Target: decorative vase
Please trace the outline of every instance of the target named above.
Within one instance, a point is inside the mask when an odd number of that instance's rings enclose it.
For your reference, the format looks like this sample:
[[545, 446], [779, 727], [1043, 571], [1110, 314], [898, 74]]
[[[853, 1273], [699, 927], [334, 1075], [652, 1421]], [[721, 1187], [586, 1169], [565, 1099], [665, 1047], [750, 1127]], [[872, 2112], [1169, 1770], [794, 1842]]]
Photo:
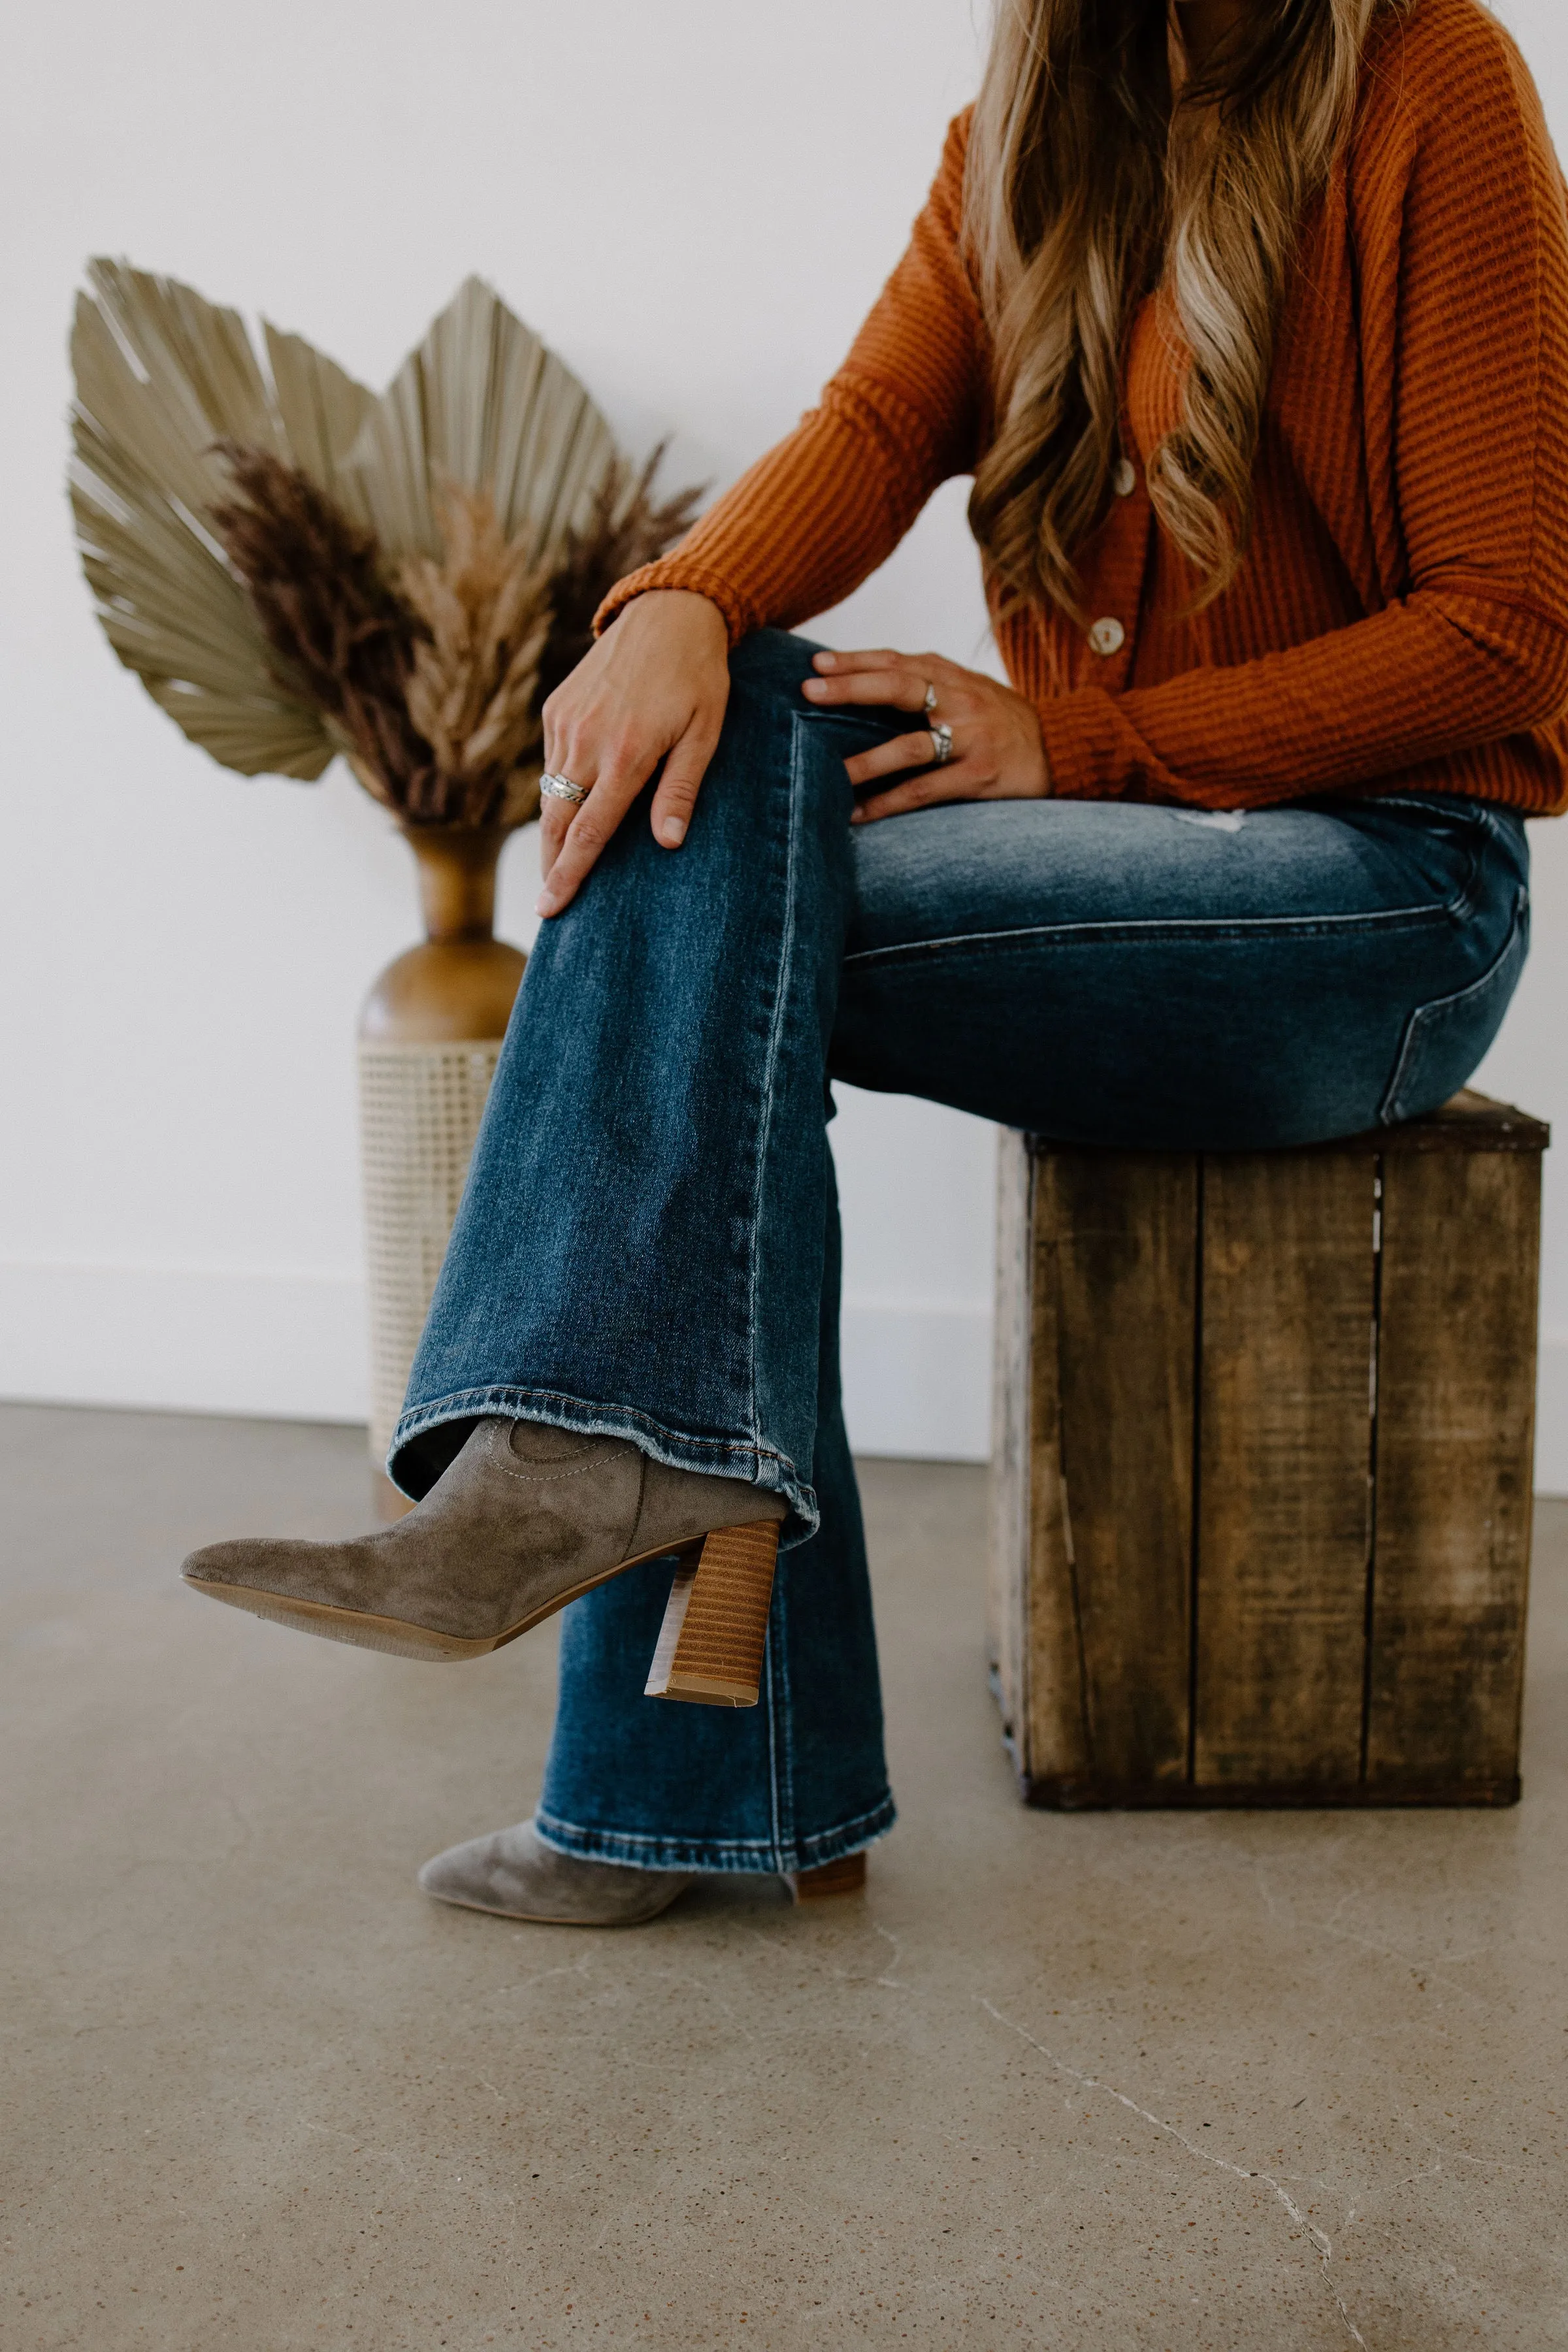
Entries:
[[407, 1507], [382, 1469], [458, 1203], [508, 1020], [525, 966], [525, 955], [493, 936], [497, 866], [508, 827], [401, 826], [416, 859], [426, 940], [389, 963], [370, 990], [359, 1023], [358, 1064], [371, 1356], [370, 1449], [378, 1500], [386, 1517]]

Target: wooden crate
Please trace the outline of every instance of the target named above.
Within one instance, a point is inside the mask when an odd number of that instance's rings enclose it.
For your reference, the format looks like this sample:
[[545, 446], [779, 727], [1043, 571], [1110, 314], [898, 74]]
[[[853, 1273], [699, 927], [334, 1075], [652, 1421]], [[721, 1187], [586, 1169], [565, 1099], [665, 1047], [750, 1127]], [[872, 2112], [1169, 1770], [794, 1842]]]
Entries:
[[1011, 1132], [1001, 1142], [991, 1612], [994, 1677], [1025, 1799], [1054, 1808], [1515, 1802], [1531, 1523], [1542, 1124], [1468, 1091], [1429, 1118], [1326, 1147], [1268, 1154], [1160, 1154], [1060, 1148]]

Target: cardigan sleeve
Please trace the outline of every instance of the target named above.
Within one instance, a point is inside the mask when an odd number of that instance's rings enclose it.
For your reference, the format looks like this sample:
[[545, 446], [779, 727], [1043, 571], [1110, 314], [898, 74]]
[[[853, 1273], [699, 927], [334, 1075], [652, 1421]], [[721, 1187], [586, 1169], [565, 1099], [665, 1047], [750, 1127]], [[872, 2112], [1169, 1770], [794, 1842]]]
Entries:
[[1161, 685], [1114, 694], [1085, 685], [1039, 706], [1054, 793], [1068, 797], [1139, 797], [1231, 807], [1260, 806], [1391, 778], [1545, 723], [1568, 704], [1568, 232], [1562, 180], [1533, 87], [1513, 45], [1493, 26], [1465, 108], [1425, 107], [1407, 124], [1403, 200], [1367, 208], [1385, 227], [1360, 255], [1369, 412], [1380, 368], [1386, 376], [1394, 543], [1404, 548], [1403, 579], [1384, 608], [1329, 635], [1234, 666], [1194, 669]]
[[732, 643], [763, 625], [791, 626], [842, 600], [890, 554], [939, 483], [975, 464], [985, 370], [980, 308], [959, 247], [967, 116], [950, 126], [941, 166], [909, 246], [842, 366], [795, 430], [748, 470], [715, 504], [671, 554], [619, 582], [595, 616], [601, 631], [630, 598], [651, 589], [690, 589], [709, 596], [724, 614]]

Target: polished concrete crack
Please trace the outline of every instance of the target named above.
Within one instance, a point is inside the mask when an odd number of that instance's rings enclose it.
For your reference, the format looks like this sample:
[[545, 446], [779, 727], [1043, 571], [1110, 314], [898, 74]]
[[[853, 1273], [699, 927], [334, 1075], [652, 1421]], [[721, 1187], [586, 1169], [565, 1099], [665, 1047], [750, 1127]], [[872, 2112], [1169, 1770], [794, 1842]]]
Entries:
[[1366, 2341], [1356, 2326], [1328, 2270], [1333, 2251], [1329, 2237], [1308, 2219], [1284, 2185], [1274, 2175], [1237, 2165], [1193, 2143], [1174, 2125], [1154, 2114], [1112, 2084], [1073, 2067], [984, 1996], [977, 1996], [980, 2006], [995, 2021], [1040, 2054], [1055, 2070], [1085, 2089], [1103, 2092], [1155, 2129], [1173, 2139], [1205, 2165], [1244, 2180], [1256, 2180], [1270, 2188], [1293, 2221], [1310, 2239], [1320, 2253], [1326, 2283], [1352, 2342], [1367, 2352]]

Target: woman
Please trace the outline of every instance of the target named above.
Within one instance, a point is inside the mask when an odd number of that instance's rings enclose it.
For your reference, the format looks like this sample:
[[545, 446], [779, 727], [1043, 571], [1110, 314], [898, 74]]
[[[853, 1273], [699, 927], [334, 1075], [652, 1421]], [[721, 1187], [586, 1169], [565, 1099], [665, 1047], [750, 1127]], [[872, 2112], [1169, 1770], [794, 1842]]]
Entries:
[[[1464, 1082], [1497, 1031], [1527, 950], [1525, 814], [1568, 798], [1568, 246], [1562, 184], [1527, 73], [1478, 0], [1003, 0], [979, 102], [956, 123], [910, 248], [817, 411], [723, 498], [673, 556], [619, 584], [593, 652], [548, 705], [543, 930], [527, 976], [393, 1449], [392, 1472], [419, 1507], [395, 1529], [349, 1545], [219, 1545], [186, 1564], [201, 1589], [292, 1623], [421, 1655], [478, 1653], [586, 1592], [563, 1625], [560, 1716], [533, 1821], [438, 1856], [421, 1876], [431, 1893], [510, 1916], [612, 1922], [651, 1916], [702, 1870], [805, 1870], [862, 1849], [891, 1824], [858, 1507], [837, 1399], [837, 1227], [824, 1119], [826, 1078], [914, 1093], [1065, 1139], [1191, 1150], [1299, 1145], [1428, 1111]], [[785, 629], [839, 600], [888, 555], [939, 481], [966, 472], [1007, 687], [935, 656], [816, 651]], [[783, 1533], [760, 1696], [748, 1714], [772, 1559]]]

